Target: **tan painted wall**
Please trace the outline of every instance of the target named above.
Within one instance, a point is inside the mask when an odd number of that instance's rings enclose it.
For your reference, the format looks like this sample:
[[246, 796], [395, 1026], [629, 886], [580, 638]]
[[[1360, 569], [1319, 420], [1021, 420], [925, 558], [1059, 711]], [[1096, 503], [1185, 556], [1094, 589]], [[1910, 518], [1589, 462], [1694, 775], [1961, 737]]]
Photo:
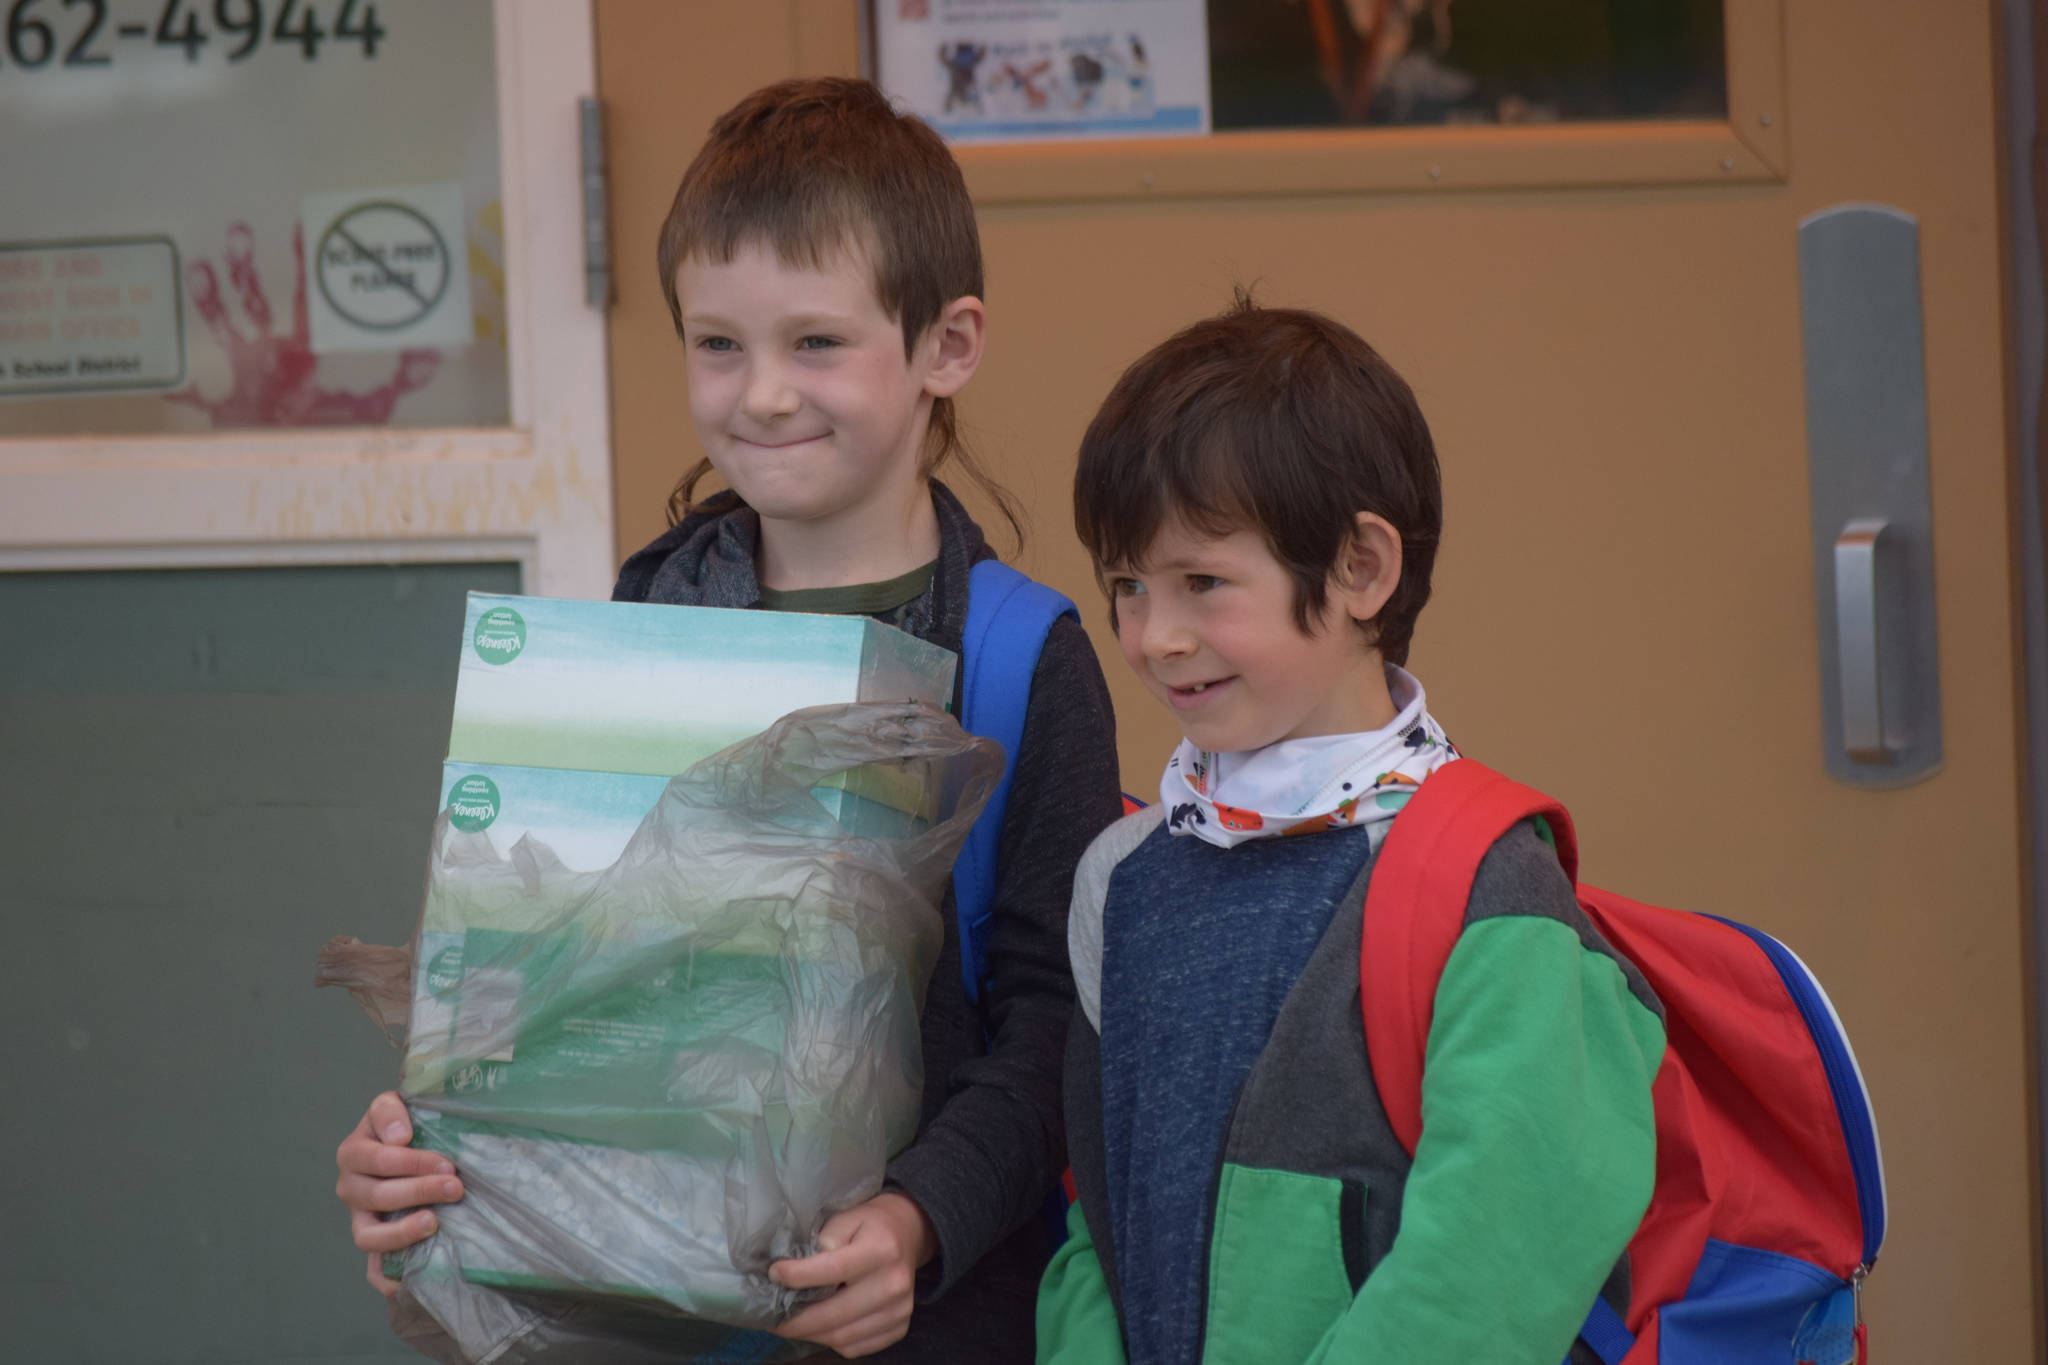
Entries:
[[[989, 264], [990, 356], [962, 405], [973, 438], [1035, 515], [1023, 566], [1083, 601], [1117, 697], [1127, 787], [1145, 795], [1176, 731], [1122, 675], [1067, 510], [1074, 447], [1093, 407], [1122, 366], [1177, 326], [1224, 305], [1234, 282], [1256, 282], [1262, 299], [1333, 312], [1377, 344], [1415, 385], [1443, 451], [1450, 513], [1435, 602], [1422, 618], [1413, 665], [1459, 744], [1573, 805], [1593, 882], [1754, 921], [1788, 939], [1828, 983], [1858, 1045], [1887, 1139], [1893, 1232], [1869, 1299], [1879, 1360], [2000, 1362], [2039, 1359], [2014, 622], [1993, 12], [1987, 3], [1796, 0], [1784, 19], [1790, 173], [1782, 183], [1643, 189], [1364, 194], [991, 205], [981, 219]], [[1794, 227], [1806, 212], [1847, 200], [1886, 201], [1921, 218], [1947, 766], [1936, 778], [1898, 793], [1857, 793], [1827, 780], [1822, 767], [1807, 510]], [[852, 7], [838, 0], [722, 5], [599, 0], [601, 79], [609, 109], [621, 294], [612, 326], [620, 547], [638, 546], [658, 530], [666, 488], [697, 452], [687, 429], [679, 356], [652, 274], [654, 234], [680, 172], [712, 116], [750, 88], [786, 74], [854, 68]]]

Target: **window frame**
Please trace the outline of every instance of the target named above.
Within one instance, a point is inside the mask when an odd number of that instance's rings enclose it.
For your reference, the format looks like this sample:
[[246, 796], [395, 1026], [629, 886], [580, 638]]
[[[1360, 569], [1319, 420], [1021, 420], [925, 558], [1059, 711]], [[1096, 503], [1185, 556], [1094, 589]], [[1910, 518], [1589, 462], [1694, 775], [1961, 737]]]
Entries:
[[[1220, 131], [1203, 137], [955, 144], [953, 149], [976, 202], [990, 204], [1177, 198], [1783, 182], [1789, 174], [1783, 0], [1723, 0], [1729, 112], [1724, 119], [1423, 127]], [[873, 0], [859, 0], [861, 71], [875, 76]], [[826, 31], [833, 21], [810, 7], [798, 22]]]
[[0, 437], [0, 571], [312, 564], [517, 561], [530, 594], [605, 597], [615, 571], [605, 313], [586, 301], [578, 100], [597, 94], [592, 0], [493, 0], [504, 236], [510, 425], [487, 427], [280, 428], [137, 436]]

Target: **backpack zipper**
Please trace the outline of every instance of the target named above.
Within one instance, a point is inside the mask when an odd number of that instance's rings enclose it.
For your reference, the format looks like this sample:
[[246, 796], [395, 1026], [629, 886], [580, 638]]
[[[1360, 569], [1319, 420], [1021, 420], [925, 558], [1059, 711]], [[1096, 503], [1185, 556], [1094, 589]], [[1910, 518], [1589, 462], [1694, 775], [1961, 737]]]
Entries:
[[1822, 985], [1795, 953], [1767, 933], [1719, 916], [1708, 916], [1744, 934], [1762, 950], [1778, 973], [1816, 1043], [1846, 1140], [1863, 1231], [1862, 1260], [1851, 1282], [1858, 1295], [1859, 1323], [1861, 1280], [1875, 1264], [1885, 1233], [1886, 1216], [1881, 1151], [1868, 1091], [1839, 1018]]

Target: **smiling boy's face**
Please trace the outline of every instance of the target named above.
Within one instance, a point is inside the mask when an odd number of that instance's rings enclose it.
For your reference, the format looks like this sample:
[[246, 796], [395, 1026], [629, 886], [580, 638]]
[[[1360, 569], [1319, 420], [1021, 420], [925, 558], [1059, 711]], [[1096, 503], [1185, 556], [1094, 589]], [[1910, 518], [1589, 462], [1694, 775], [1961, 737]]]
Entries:
[[1307, 634], [1295, 624], [1293, 580], [1258, 532], [1247, 530], [1206, 537], [1169, 520], [1147, 546], [1144, 565], [1105, 569], [1104, 579], [1114, 599], [1119, 641], [1124, 660], [1152, 694], [1172, 711], [1190, 742], [1203, 751], [1236, 753], [1284, 740], [1379, 729], [1395, 717], [1380, 656], [1354, 622], [1353, 609], [1385, 600], [1333, 583], [1321, 618]]
[[940, 360], [937, 327], [906, 357], [901, 327], [879, 303], [871, 267], [862, 251], [839, 251], [819, 270], [788, 265], [764, 242], [747, 242], [725, 263], [688, 257], [677, 273], [693, 426], [716, 471], [766, 520], [835, 531], [870, 518], [901, 520], [903, 507], [924, 496], [920, 462]]

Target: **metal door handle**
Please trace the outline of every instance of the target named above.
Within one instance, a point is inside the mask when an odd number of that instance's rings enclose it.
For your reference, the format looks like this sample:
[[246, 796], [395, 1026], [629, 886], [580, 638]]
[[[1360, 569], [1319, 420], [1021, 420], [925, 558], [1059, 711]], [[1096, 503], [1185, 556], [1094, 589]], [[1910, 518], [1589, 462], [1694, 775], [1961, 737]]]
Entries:
[[1831, 778], [1867, 789], [1897, 787], [1929, 777], [1941, 767], [1943, 750], [1918, 224], [1910, 215], [1882, 205], [1852, 204], [1826, 209], [1803, 220], [1798, 231], [1810, 501], [1809, 508], [1823, 760]]
[[1889, 763], [1894, 749], [1886, 742], [1878, 628], [1878, 561], [1880, 541], [1888, 525], [1883, 519], [1859, 519], [1848, 522], [1834, 543], [1837, 636], [1843, 746], [1850, 759], [1860, 763]]

